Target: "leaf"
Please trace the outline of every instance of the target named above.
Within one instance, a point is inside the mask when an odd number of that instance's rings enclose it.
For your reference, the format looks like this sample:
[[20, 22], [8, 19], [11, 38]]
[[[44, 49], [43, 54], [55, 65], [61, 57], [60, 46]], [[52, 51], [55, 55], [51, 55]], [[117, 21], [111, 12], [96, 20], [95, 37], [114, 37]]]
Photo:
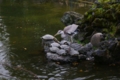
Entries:
[[24, 48], [24, 50], [27, 50], [27, 48]]
[[83, 72], [82, 68], [81, 70], [78, 71]]
[[88, 20], [93, 16], [91, 14], [87, 16], [89, 17], [87, 18]]

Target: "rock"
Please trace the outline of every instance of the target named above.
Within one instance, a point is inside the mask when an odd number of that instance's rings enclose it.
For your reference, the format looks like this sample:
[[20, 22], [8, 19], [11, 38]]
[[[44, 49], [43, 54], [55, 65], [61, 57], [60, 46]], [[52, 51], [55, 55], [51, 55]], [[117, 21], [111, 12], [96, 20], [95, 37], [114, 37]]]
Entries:
[[114, 57], [115, 62], [119, 62], [120, 60], [120, 41], [119, 41], [114, 49], [113, 53], [112, 54], [113, 59]]
[[[72, 24], [76, 24], [80, 26], [77, 27], [78, 33], [75, 39], [75, 37], [73, 38], [77, 41], [74, 42], [81, 41], [86, 45], [82, 45], [77, 43], [73, 43], [66, 41], [61, 41], [57, 47], [62, 50], [60, 53], [58, 54], [54, 52], [55, 48], [53, 49], [53, 53], [48, 51], [52, 48], [49, 47], [49, 45], [52, 41], [56, 42], [53, 37], [50, 37], [50, 35], [47, 35], [47, 37], [50, 40], [46, 39], [46, 36], [42, 37], [42, 39], [44, 39], [46, 43], [46, 44], [44, 47], [45, 50], [47, 54], [46, 54], [48, 59], [55, 61], [70, 62], [81, 60], [94, 60], [95, 63], [106, 64], [120, 62], [120, 35], [119, 37], [120, 31], [120, 19], [119, 21], [120, 15], [120, 5], [118, 4], [100, 4], [100, 6], [95, 7], [87, 11], [84, 15], [84, 16], [76, 12], [70, 11], [66, 12], [61, 19], [62, 22], [67, 26]], [[106, 36], [103, 35], [105, 34]], [[57, 51], [59, 52], [58, 49]], [[91, 41], [90, 39], [91, 37]], [[65, 49], [63, 50], [61, 49]], [[89, 43], [90, 42], [92, 43]]]
[[75, 43], [71, 43], [70, 46], [72, 48], [78, 51], [79, 51], [82, 46], [82, 44]]
[[83, 15], [80, 14], [76, 12], [71, 11], [67, 11], [69, 12], [64, 13], [63, 18], [62, 16], [61, 21], [67, 26], [68, 25], [75, 24], [84, 17], [83, 16]]
[[97, 49], [96, 51], [95, 49], [94, 56], [94, 62], [98, 64], [109, 64], [113, 62], [113, 61], [109, 53], [106, 49], [102, 50], [101, 49]]

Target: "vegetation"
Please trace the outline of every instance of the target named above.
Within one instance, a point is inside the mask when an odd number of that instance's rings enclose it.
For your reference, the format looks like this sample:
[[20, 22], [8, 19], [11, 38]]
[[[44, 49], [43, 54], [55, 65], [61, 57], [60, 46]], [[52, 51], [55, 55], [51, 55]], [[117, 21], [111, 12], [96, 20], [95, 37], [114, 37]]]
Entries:
[[110, 2], [115, 2], [115, 0], [98, 0], [99, 3], [103, 3]]
[[[94, 32], [101, 32], [109, 34], [113, 36], [115, 36], [119, 35], [120, 28], [118, 27], [120, 27], [119, 22], [120, 24], [120, 4], [118, 3], [111, 3], [113, 4], [105, 3], [100, 4], [102, 3], [98, 4], [100, 5], [96, 5], [84, 14], [84, 18], [79, 21], [78, 24], [82, 25], [79, 27], [81, 31], [82, 30], [83, 30], [87, 32], [88, 33], [87, 36], [89, 36]], [[99, 0], [100, 2], [104, 1], [107, 2], [111, 0]]]

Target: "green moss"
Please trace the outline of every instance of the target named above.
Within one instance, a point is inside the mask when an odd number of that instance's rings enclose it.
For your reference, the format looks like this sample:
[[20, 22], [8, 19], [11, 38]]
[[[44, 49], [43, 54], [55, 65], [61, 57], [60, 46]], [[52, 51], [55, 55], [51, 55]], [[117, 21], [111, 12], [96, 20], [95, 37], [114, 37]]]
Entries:
[[116, 26], [114, 25], [113, 24], [110, 28], [110, 34], [113, 36], [115, 36], [116, 30]]
[[[84, 17], [82, 21], [81, 19], [81, 25], [83, 29], [92, 35], [92, 32], [86, 28], [84, 27], [88, 26], [94, 30], [92, 30], [93, 32], [95, 31], [111, 34], [113, 36], [115, 36], [116, 30], [116, 24], [117, 26], [120, 22], [120, 4], [116, 3], [118, 4], [112, 4], [104, 3], [99, 5], [102, 5], [98, 7], [92, 7], [92, 9], [91, 9], [84, 14]], [[118, 31], [120, 30], [117, 30], [117, 33], [119, 33]]]

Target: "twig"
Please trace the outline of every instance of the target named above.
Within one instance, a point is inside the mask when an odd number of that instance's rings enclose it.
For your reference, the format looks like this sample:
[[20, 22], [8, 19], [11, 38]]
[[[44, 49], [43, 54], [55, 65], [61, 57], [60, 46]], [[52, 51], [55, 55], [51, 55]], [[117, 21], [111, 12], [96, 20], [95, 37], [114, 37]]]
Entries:
[[29, 73], [35, 77], [36, 79], [40, 80], [36, 74], [34, 73], [33, 72], [21, 67], [14, 67], [17, 69], [25, 71]]
[[[20, 66], [14, 67], [16, 66], [11, 66], [8, 64], [1, 62], [0, 63], [1, 64], [2, 64], [11, 68], [15, 70], [22, 70], [34, 76], [34, 78], [38, 79], [39, 80], [40, 80], [36, 74], [31, 71], [27, 70], [28, 69], [23, 68]], [[13, 78], [13, 77], [2, 74], [0, 74], [1, 75], [8, 77]]]

